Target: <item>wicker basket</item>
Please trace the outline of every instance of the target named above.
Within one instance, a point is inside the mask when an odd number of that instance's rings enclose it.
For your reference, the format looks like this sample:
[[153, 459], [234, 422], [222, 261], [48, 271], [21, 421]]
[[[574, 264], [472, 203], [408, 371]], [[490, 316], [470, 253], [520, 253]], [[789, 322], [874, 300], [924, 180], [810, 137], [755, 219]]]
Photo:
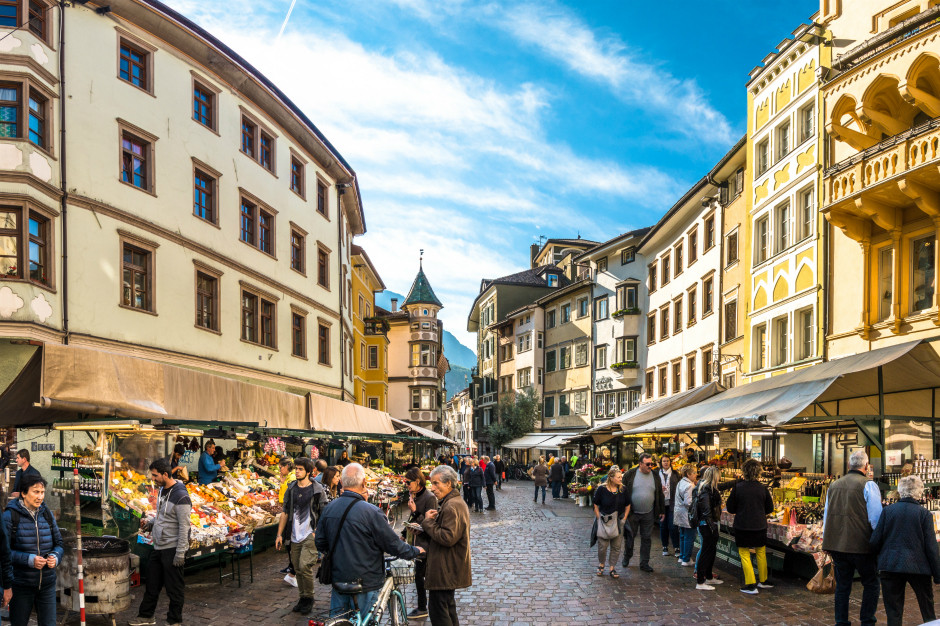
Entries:
[[395, 584], [399, 586], [406, 584], [413, 583], [415, 578], [415, 571], [414, 562], [405, 560], [399, 559], [390, 563], [390, 568]]

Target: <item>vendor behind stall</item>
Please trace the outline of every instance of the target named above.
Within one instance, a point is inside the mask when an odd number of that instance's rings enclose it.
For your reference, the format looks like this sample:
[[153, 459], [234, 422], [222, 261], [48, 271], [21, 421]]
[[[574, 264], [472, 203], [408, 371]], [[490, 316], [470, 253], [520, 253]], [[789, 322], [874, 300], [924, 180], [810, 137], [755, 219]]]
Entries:
[[184, 464], [183, 466], [180, 462], [185, 453], [185, 448], [180, 442], [174, 446], [173, 453], [166, 458], [167, 461], [170, 468], [170, 475], [175, 479], [181, 480], [184, 482], [188, 482], [189, 478], [188, 470]]
[[204, 451], [200, 457], [198, 472], [198, 482], [203, 485], [207, 485], [218, 481], [218, 474], [220, 470], [227, 471], [224, 459], [217, 463], [213, 458], [216, 448], [214, 442], [210, 441], [204, 445]]

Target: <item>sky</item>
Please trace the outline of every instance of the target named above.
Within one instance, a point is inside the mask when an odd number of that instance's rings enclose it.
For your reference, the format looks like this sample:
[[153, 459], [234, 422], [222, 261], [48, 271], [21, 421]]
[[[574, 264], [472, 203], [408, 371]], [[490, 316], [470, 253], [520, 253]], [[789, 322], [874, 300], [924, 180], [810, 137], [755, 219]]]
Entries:
[[442, 303], [444, 326], [472, 349], [476, 340], [466, 331], [467, 317], [482, 278], [495, 278], [528, 268], [530, 245], [543, 237], [582, 237], [600, 242], [653, 223], [745, 133], [747, 73], [818, 8], [818, 0], [676, 1], [666, 4], [632, 0], [546, 1], [392, 0], [268, 0], [168, 0], [168, 4], [208, 30], [275, 82], [311, 119], [358, 173], [368, 233], [356, 240], [367, 251], [389, 289], [406, 294], [418, 269], [419, 250], [424, 250], [424, 270]]

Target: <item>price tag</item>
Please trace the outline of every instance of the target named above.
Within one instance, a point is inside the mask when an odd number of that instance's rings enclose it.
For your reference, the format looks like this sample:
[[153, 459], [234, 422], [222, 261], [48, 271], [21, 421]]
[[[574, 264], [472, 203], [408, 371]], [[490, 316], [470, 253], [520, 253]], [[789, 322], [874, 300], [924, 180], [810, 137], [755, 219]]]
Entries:
[[122, 488], [122, 491], [128, 494], [132, 494], [133, 493], [132, 490], [126, 487]]

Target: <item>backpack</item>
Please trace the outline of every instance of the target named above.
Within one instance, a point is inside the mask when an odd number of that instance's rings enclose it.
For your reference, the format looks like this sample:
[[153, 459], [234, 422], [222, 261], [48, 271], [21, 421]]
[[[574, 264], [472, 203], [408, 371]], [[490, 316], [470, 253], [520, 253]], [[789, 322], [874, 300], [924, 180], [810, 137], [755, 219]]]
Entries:
[[697, 483], [691, 494], [691, 502], [688, 513], [690, 526], [693, 530], [697, 528], [701, 519], [699, 513], [699, 508], [698, 504], [699, 496], [699, 486]]

